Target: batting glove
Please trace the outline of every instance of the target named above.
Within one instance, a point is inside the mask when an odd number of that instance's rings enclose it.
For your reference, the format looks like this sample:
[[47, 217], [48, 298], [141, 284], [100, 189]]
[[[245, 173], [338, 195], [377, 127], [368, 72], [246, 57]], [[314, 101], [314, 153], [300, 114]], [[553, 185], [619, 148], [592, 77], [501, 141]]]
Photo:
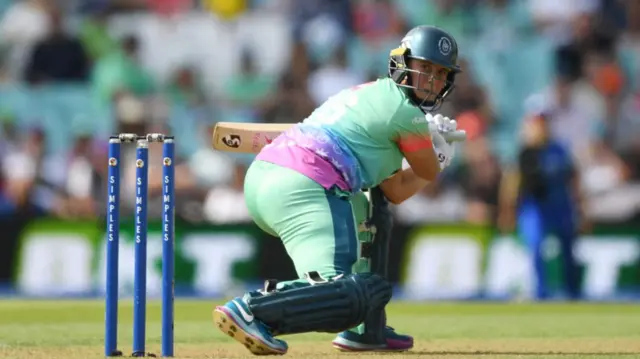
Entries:
[[450, 165], [455, 154], [454, 142], [465, 138], [466, 134], [462, 131], [457, 131], [457, 122], [454, 120], [439, 114], [435, 115], [427, 114], [426, 117], [433, 145], [438, 158], [441, 170], [443, 170]]

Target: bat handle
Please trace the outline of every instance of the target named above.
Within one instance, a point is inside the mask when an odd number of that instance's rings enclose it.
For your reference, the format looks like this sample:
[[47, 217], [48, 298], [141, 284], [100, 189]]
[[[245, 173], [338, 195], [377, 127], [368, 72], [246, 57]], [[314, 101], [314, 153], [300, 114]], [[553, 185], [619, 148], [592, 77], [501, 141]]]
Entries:
[[462, 142], [466, 141], [467, 138], [466, 133], [464, 130], [455, 130], [457, 131], [441, 133], [444, 139], [448, 142]]

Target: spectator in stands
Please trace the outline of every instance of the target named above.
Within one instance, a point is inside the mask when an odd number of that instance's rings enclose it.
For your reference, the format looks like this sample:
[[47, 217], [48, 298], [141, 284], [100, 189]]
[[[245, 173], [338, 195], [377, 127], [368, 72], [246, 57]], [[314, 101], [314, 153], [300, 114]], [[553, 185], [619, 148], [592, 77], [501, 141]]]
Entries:
[[618, 42], [618, 49], [626, 76], [629, 83], [629, 88], [636, 90], [640, 87], [640, 2], [636, 1], [626, 1], [617, 3], [623, 7], [621, 11], [627, 20], [619, 22], [626, 25], [624, 31], [620, 34], [620, 38]]
[[[463, 29], [466, 35], [464, 39], [469, 39], [471, 30], [477, 38], [473, 43], [482, 46], [487, 46], [494, 51], [505, 52], [512, 51], [514, 47], [521, 41], [525, 41], [531, 44], [531, 36], [534, 31], [534, 25], [531, 18], [531, 14], [527, 10], [525, 2], [521, 1], [499, 0], [490, 0], [484, 1], [476, 2], [472, 12], [465, 8], [465, 22]], [[473, 46], [470, 42], [466, 44]]]
[[567, 147], [577, 159], [579, 165], [588, 162], [587, 156], [594, 142], [602, 138], [606, 117], [606, 108], [602, 97], [585, 77], [583, 71], [584, 55], [576, 46], [566, 45], [558, 48], [556, 52], [556, 75], [551, 85], [543, 93], [534, 95], [548, 108], [549, 115], [554, 119], [549, 124], [553, 136]]
[[247, 166], [241, 162], [236, 162], [233, 168], [233, 178], [229, 183], [214, 187], [208, 194], [205, 199], [203, 209], [207, 220], [213, 223], [223, 224], [228, 223], [248, 223], [252, 221], [245, 203], [243, 191], [244, 189], [244, 179]]
[[117, 50], [119, 45], [117, 40], [109, 33], [108, 22], [110, 12], [106, 3], [102, 2], [87, 4], [87, 9], [88, 14], [82, 23], [79, 30], [79, 37], [91, 61], [95, 62]]
[[3, 164], [8, 154], [14, 152], [17, 147], [17, 130], [14, 116], [4, 109], [0, 114], [0, 122], [1, 126], [0, 133], [0, 168], [4, 169], [0, 171], [0, 216], [11, 213], [15, 210], [15, 204], [11, 199], [11, 195], [9, 191], [6, 174], [5, 173]]
[[197, 107], [206, 106], [208, 102], [200, 76], [194, 68], [188, 66], [184, 66], [179, 68], [174, 74], [166, 90], [166, 94], [171, 105], [185, 106], [190, 107]]
[[309, 115], [315, 108], [314, 103], [309, 94], [306, 85], [307, 79], [299, 79], [292, 74], [286, 74], [279, 80], [278, 88], [273, 95], [269, 97], [263, 108], [263, 121], [269, 123], [296, 123], [301, 121]]
[[471, 22], [471, 17], [464, 0], [433, 0], [429, 1], [413, 0], [395, 0], [396, 7], [401, 11], [409, 26], [415, 26], [424, 24], [428, 24], [446, 29], [450, 33], [457, 39], [464, 39], [464, 35]]
[[[585, 54], [585, 62], [584, 66], [586, 78], [599, 93], [604, 101], [605, 107], [605, 119], [612, 122], [618, 116], [618, 112], [621, 99], [627, 86], [615, 49], [616, 44], [615, 39], [608, 37], [602, 37], [595, 41], [591, 48]], [[604, 136], [606, 141], [607, 134], [605, 130]]]
[[240, 71], [236, 74], [232, 75], [224, 87], [224, 100], [229, 106], [239, 109], [245, 109], [252, 112], [261, 107], [264, 101], [276, 86], [276, 78], [268, 74], [260, 73], [256, 65], [256, 59], [251, 51], [245, 50], [241, 52], [240, 63]]
[[598, 11], [600, 5], [598, 0], [567, 0], [563, 1], [551, 0], [528, 0], [529, 10], [539, 31], [552, 41], [556, 42], [559, 45], [566, 44], [574, 40], [572, 32], [572, 28], [584, 28], [587, 23], [590, 16]]
[[8, 152], [2, 153], [2, 170], [7, 192], [12, 202], [20, 213], [32, 215], [43, 215], [49, 212], [54, 212], [58, 204], [49, 185], [50, 174], [44, 170], [46, 155], [45, 148], [46, 134], [42, 128], [31, 128], [26, 135], [17, 142], [17, 146], [11, 148]]
[[360, 73], [358, 69], [347, 66], [346, 49], [344, 46], [339, 46], [335, 51], [328, 61], [310, 74], [308, 81], [308, 90], [316, 106], [320, 105], [330, 97], [336, 94], [341, 90], [361, 84], [367, 81], [364, 73]]
[[[147, 0], [145, 5], [151, 10], [160, 16], [170, 18], [175, 15], [188, 11], [194, 6], [194, 2], [191, 0], [153, 0], [151, 1]], [[231, 8], [233, 3], [238, 3], [238, 0], [224, 1]], [[204, 0], [208, 2], [215, 1], [217, 0]], [[239, 1], [244, 3], [244, 0]]]
[[196, 150], [188, 159], [187, 164], [196, 184], [208, 192], [210, 189], [220, 185], [225, 185], [231, 182], [234, 175], [234, 158], [229, 154], [213, 149], [210, 145], [215, 125], [215, 121], [210, 121], [199, 133], [197, 140], [198, 145]]
[[567, 146], [576, 160], [577, 169], [581, 172], [585, 192], [592, 194], [612, 190], [625, 181], [628, 174], [624, 164], [607, 143], [606, 138], [610, 124], [617, 116], [617, 97], [623, 86], [618, 67], [611, 60], [612, 53], [597, 48], [597, 42], [593, 42], [586, 52], [582, 52], [578, 46], [570, 45], [560, 47], [556, 53], [558, 74], [553, 87], [554, 94], [548, 93], [543, 97], [549, 107], [549, 116], [554, 119], [550, 123], [550, 129], [554, 137]]
[[[227, 21], [235, 19], [247, 10], [248, 4], [248, 0], [203, 0], [202, 2], [204, 7], [216, 15], [221, 19]], [[187, 1], [180, 1], [172, 0], [173, 3], [181, 2], [185, 3]]]
[[[389, 40], [390, 35], [403, 33], [406, 26], [404, 19], [401, 17], [399, 12], [392, 2], [388, 0], [374, 0], [370, 1], [362, 1], [353, 4], [353, 24], [354, 30], [364, 41], [376, 46], [375, 42], [381, 45], [379, 41], [384, 41]], [[423, 20], [420, 24], [427, 24], [436, 25], [431, 22]], [[456, 2], [455, 1], [447, 1], [447, 3]], [[446, 30], [451, 29], [445, 26]]]
[[80, 41], [74, 36], [68, 34], [64, 28], [64, 20], [61, 13], [58, 10], [54, 9], [49, 12], [50, 20], [50, 29], [47, 36], [38, 42], [34, 47], [27, 65], [24, 76], [25, 80], [33, 85], [54, 82], [62, 83], [65, 82], [85, 82], [88, 78], [90, 62], [88, 57]]
[[[388, 63], [388, 49], [394, 47], [408, 30], [405, 20], [391, 1], [387, 0], [372, 0], [374, 1], [353, 2], [353, 19], [354, 37], [343, 33], [344, 40], [347, 44], [349, 64], [351, 68], [366, 73], [374, 73], [379, 76], [387, 73]], [[432, 25], [437, 25], [423, 20], [420, 24], [428, 23]], [[458, 36], [454, 33], [450, 32], [454, 36]]]
[[256, 122], [260, 121], [259, 115], [268, 100], [270, 94], [277, 86], [277, 78], [273, 75], [262, 73], [258, 70], [254, 54], [250, 50], [245, 50], [241, 52], [240, 61], [240, 70], [230, 76], [223, 87], [222, 95], [218, 103], [225, 121], [248, 122]]
[[[628, 95], [622, 100], [617, 121], [611, 125], [612, 129], [611, 142], [617, 152], [625, 161], [630, 171], [631, 178], [636, 181], [640, 180], [640, 87]], [[640, 82], [640, 75], [637, 81]]]
[[46, 36], [50, 28], [50, 18], [48, 14], [52, 2], [45, 0], [25, 0], [14, 2], [4, 15], [0, 21], [0, 40], [4, 46], [8, 47], [10, 52], [8, 62], [9, 77], [13, 80], [22, 79], [27, 61], [34, 45]]
[[592, 159], [592, 165], [600, 167], [605, 166], [610, 167], [617, 176], [620, 182], [626, 180], [627, 174], [627, 168], [617, 156], [621, 154], [628, 155], [634, 145], [635, 139], [640, 133], [638, 129], [640, 123], [636, 119], [640, 113], [635, 105], [635, 94], [629, 80], [625, 79], [624, 73], [615, 49], [615, 40], [608, 38], [602, 38], [585, 54], [586, 58], [585, 70], [587, 79], [602, 97], [605, 104], [606, 121], [603, 125], [603, 131], [602, 139], [594, 144]]
[[127, 35], [121, 41], [121, 48], [98, 61], [93, 70], [93, 85], [99, 100], [104, 103], [111, 103], [118, 94], [126, 93], [138, 97], [145, 97], [151, 95], [156, 87], [155, 81], [151, 74], [139, 61], [140, 44], [138, 38], [133, 35]]
[[264, 122], [273, 123], [294, 123], [299, 122], [310, 114], [315, 108], [314, 103], [308, 91], [308, 80], [310, 65], [310, 60], [304, 44], [298, 43], [293, 46], [292, 50], [291, 67], [290, 71], [286, 71], [279, 80], [277, 89], [271, 93], [263, 104], [261, 111]]
[[16, 124], [16, 117], [10, 110], [6, 109], [0, 109], [0, 124], [2, 125], [0, 129], [0, 154], [4, 154], [8, 153], [12, 151], [17, 147], [18, 136], [18, 130]]
[[351, 33], [353, 28], [352, 21], [352, 3], [348, 0], [306, 0], [304, 1], [294, 1], [292, 5], [291, 17], [293, 28], [293, 38], [295, 43], [304, 45], [307, 49], [312, 62], [316, 62], [326, 59], [325, 47], [331, 48], [332, 43], [346, 34]]
[[103, 193], [101, 183], [100, 173], [104, 171], [103, 166], [104, 160], [102, 154], [98, 152], [92, 137], [89, 133], [77, 133], [72, 147], [67, 156], [56, 156], [50, 161], [55, 161], [55, 165], [50, 167], [50, 171], [55, 171], [59, 180], [58, 206], [55, 215], [62, 218], [73, 219], [85, 218], [89, 219], [94, 218], [98, 213], [97, 204], [101, 202], [98, 200]]
[[470, 141], [464, 148], [464, 162], [461, 169], [458, 171], [459, 181], [462, 186], [466, 201], [466, 210], [465, 219], [468, 223], [492, 226], [497, 225], [498, 212], [499, 190], [502, 178], [502, 173], [500, 165], [497, 159], [492, 152], [487, 138], [479, 137]]

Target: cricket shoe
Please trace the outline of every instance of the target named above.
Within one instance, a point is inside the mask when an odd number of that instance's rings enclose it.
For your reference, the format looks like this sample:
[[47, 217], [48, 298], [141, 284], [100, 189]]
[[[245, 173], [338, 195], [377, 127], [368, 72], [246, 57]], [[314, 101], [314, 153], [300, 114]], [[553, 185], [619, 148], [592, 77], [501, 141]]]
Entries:
[[341, 351], [352, 352], [377, 351], [406, 351], [413, 348], [413, 337], [396, 333], [394, 328], [387, 326], [385, 329], [385, 343], [379, 343], [371, 342], [371, 339], [364, 335], [349, 331], [342, 332], [334, 339], [332, 343], [335, 348]]
[[287, 343], [281, 340], [274, 338], [267, 326], [254, 317], [245, 300], [245, 299], [238, 297], [221, 306], [217, 306], [213, 313], [214, 322], [222, 332], [244, 345], [249, 351], [255, 355], [282, 355], [286, 354], [288, 347]]

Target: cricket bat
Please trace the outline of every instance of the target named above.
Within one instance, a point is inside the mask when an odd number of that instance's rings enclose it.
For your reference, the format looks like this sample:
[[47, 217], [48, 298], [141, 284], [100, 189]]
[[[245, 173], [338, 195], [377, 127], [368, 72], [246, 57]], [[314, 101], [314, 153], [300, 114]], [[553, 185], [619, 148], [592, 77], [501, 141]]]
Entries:
[[[272, 141], [279, 135], [294, 125], [289, 123], [270, 124], [258, 123], [248, 123], [220, 122], [215, 125], [212, 141], [213, 148], [220, 151], [240, 153], [259, 153], [261, 149]], [[452, 142], [459, 142], [467, 140], [465, 131], [459, 130], [452, 132], [442, 134], [445, 140]]]
[[227, 152], [246, 153], [259, 153], [262, 148], [269, 143], [284, 131], [290, 128], [294, 124], [286, 123], [275, 124], [253, 123], [218, 122], [214, 129], [212, 143], [214, 149]]

